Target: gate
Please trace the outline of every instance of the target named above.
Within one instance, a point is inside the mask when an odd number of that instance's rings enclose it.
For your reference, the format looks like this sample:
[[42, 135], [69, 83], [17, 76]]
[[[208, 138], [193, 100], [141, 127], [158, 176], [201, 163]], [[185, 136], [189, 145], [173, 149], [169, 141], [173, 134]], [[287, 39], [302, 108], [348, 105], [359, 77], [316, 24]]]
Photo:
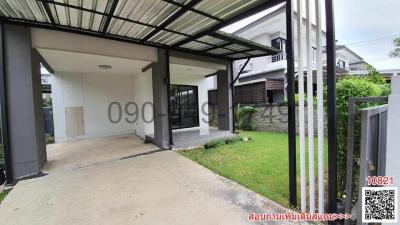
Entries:
[[[387, 119], [387, 105], [377, 106], [356, 110], [356, 105], [363, 103], [387, 103], [388, 99], [387, 97], [359, 97], [349, 99], [348, 114], [348, 132], [346, 176], [346, 191], [345, 212], [350, 214], [352, 209], [353, 187], [354, 150], [355, 142], [356, 123], [357, 119], [361, 118], [360, 161], [359, 159], [360, 170], [358, 182], [357, 219], [357, 224], [361, 224], [361, 199], [362, 187], [367, 187], [367, 182], [366, 181], [368, 176], [381, 176], [385, 175], [386, 147]], [[350, 224], [351, 220], [346, 220], [345, 224]]]

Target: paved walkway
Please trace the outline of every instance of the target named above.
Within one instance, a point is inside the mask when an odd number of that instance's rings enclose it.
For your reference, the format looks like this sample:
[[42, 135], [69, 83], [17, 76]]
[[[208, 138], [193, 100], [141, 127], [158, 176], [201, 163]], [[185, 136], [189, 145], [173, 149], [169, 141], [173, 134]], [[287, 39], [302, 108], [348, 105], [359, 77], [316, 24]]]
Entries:
[[[123, 225], [127, 224], [156, 225], [164, 224], [175, 225], [209, 225], [262, 224], [247, 221], [248, 214], [252, 212], [286, 212], [283, 207], [229, 180], [215, 174], [207, 169], [172, 151], [163, 151], [135, 157], [112, 161], [76, 169], [57, 172], [42, 177], [19, 182], [9, 194], [0, 206], [0, 224], [15, 225]], [[267, 224], [283, 224], [270, 222]]]

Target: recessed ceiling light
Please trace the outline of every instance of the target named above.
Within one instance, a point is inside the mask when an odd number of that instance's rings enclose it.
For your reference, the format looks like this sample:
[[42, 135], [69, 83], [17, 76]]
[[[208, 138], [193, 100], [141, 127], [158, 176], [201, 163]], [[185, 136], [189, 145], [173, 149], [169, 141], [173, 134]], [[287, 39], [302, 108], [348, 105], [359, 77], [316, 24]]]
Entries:
[[110, 69], [113, 67], [110, 65], [98, 65], [99, 68], [104, 69]]

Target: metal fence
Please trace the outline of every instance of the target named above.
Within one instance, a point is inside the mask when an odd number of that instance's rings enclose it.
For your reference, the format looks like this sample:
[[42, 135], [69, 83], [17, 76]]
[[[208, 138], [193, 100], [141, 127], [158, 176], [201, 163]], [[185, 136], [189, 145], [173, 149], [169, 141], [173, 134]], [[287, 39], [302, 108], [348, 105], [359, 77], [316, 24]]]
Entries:
[[[388, 99], [387, 97], [362, 97], [358, 98], [352, 98], [349, 100], [348, 111], [347, 163], [346, 180], [346, 190], [345, 213], [351, 213], [353, 196], [353, 182], [355, 161], [354, 156], [356, 126], [356, 122], [358, 118], [361, 120], [361, 126], [360, 151], [360, 158], [358, 163], [360, 166], [360, 172], [358, 181], [357, 220], [357, 224], [361, 224], [361, 188], [367, 185], [366, 181], [368, 176], [381, 176], [385, 174], [386, 146], [387, 118], [387, 105], [374, 106], [358, 110], [356, 110], [357, 104], [374, 103], [387, 103]], [[346, 220], [344, 224], [350, 224], [350, 220]]]

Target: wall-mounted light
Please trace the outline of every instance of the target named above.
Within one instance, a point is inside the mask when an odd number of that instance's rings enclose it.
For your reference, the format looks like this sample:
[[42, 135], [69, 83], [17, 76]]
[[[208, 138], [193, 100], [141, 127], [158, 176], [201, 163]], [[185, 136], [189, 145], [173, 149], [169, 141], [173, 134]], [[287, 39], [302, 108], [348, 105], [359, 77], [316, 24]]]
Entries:
[[113, 67], [110, 65], [98, 65], [98, 68], [105, 69], [110, 69]]

